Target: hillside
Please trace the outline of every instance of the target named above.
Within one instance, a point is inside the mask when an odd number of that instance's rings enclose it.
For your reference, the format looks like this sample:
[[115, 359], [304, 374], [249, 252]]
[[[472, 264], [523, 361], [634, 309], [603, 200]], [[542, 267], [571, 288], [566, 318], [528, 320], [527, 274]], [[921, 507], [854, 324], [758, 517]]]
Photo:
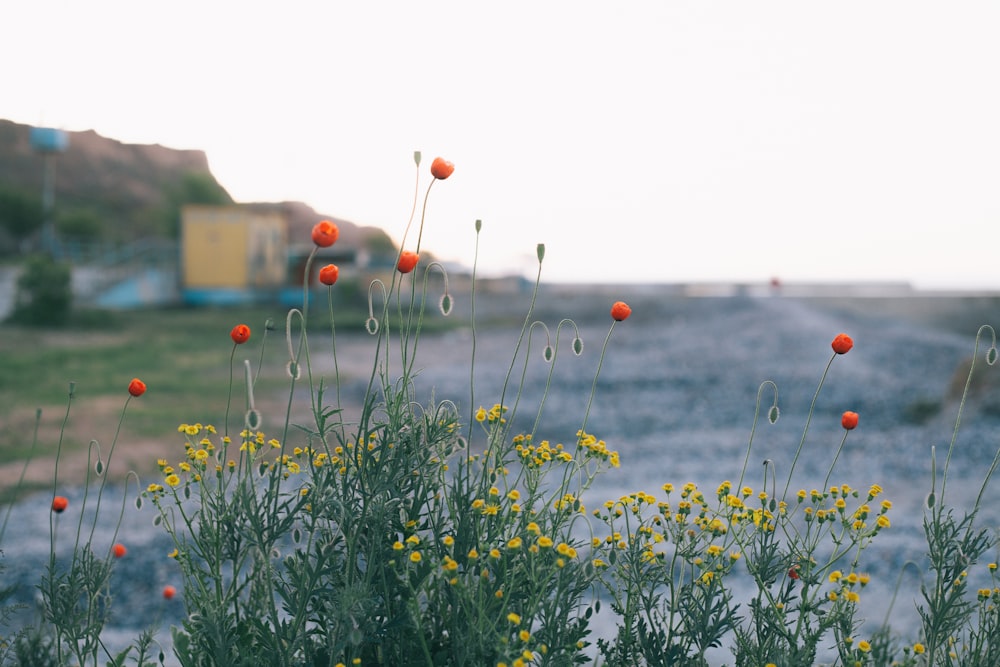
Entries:
[[[232, 202], [232, 198], [211, 173], [206, 154], [199, 150], [179, 150], [159, 145], [127, 144], [90, 131], [68, 132], [68, 149], [54, 158], [54, 196], [56, 216], [72, 211], [85, 211], [100, 220], [102, 240], [124, 244], [141, 239], [176, 236], [178, 206], [189, 201], [192, 188], [202, 195], [207, 188], [212, 198], [220, 203]], [[41, 198], [44, 175], [44, 159], [30, 145], [30, 126], [0, 119], [0, 189], [20, 192]], [[278, 208], [289, 222], [289, 238], [292, 243], [309, 242], [309, 229], [321, 218], [335, 218], [317, 212], [302, 202], [253, 203], [261, 208]], [[343, 244], [384, 243], [389, 239], [380, 229], [359, 226], [337, 218]]]

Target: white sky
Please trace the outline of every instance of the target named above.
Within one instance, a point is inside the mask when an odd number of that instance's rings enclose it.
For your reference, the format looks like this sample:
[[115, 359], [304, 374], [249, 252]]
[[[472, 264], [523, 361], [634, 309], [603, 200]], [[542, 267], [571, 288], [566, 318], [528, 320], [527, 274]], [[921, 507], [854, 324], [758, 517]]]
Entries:
[[295, 2], [39, 0], [0, 3], [0, 118], [70, 130], [92, 129], [117, 140], [205, 150], [214, 174], [238, 201], [300, 200], [327, 214], [383, 228], [399, 240], [411, 208], [414, 179], [412, 151], [424, 152], [423, 191], [431, 158], [440, 154], [457, 165], [452, 178], [433, 187], [423, 245], [443, 258], [472, 261], [475, 218], [483, 219], [479, 258], [484, 271], [533, 270], [535, 244], [547, 244], [543, 280], [593, 282], [684, 281], [909, 281], [922, 288], [1000, 288], [997, 233], [1000, 217], [1000, 2], [901, 0], [821, 2], [532, 0], [419, 2], [414, 0]]

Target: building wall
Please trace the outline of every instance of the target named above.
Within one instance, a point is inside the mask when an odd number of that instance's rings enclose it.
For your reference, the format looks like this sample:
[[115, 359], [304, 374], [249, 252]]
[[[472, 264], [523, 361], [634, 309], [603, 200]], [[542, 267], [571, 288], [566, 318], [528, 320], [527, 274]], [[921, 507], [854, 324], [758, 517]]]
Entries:
[[182, 215], [181, 280], [183, 288], [204, 289], [247, 289], [282, 285], [286, 281], [287, 225], [279, 213], [260, 213], [238, 206], [185, 206]]

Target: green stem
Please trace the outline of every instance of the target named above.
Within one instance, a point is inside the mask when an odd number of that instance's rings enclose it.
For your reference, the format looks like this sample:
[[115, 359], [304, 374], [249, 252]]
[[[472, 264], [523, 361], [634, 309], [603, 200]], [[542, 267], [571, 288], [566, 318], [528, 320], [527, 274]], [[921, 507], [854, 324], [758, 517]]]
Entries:
[[824, 383], [834, 359], [838, 355], [834, 353], [828, 362], [825, 368], [818, 386], [813, 396], [807, 416], [805, 426], [797, 449], [789, 470], [788, 479], [782, 495], [782, 500], [787, 500], [787, 494], [791, 481], [795, 466], [803, 448], [820, 391]]

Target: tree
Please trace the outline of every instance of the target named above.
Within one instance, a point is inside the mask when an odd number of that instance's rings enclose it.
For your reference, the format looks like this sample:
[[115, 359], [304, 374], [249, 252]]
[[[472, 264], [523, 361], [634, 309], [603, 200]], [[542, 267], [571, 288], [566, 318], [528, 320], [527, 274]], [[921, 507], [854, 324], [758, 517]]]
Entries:
[[194, 172], [186, 172], [177, 186], [167, 190], [165, 198], [167, 203], [164, 213], [164, 222], [167, 235], [172, 238], [178, 238], [180, 234], [181, 208], [188, 204], [221, 205], [228, 205], [233, 203], [232, 198], [210, 173]]
[[62, 325], [68, 321], [72, 306], [71, 270], [67, 264], [58, 262], [46, 255], [33, 255], [25, 261], [24, 268], [17, 280], [15, 306], [10, 320], [20, 323], [34, 325]]
[[59, 216], [55, 223], [57, 232], [64, 238], [75, 241], [100, 241], [104, 234], [104, 224], [100, 215], [90, 209], [74, 209]]
[[6, 230], [19, 246], [27, 239], [40, 230], [43, 223], [43, 211], [40, 199], [36, 196], [31, 196], [22, 191], [5, 188], [0, 188], [0, 227]]

